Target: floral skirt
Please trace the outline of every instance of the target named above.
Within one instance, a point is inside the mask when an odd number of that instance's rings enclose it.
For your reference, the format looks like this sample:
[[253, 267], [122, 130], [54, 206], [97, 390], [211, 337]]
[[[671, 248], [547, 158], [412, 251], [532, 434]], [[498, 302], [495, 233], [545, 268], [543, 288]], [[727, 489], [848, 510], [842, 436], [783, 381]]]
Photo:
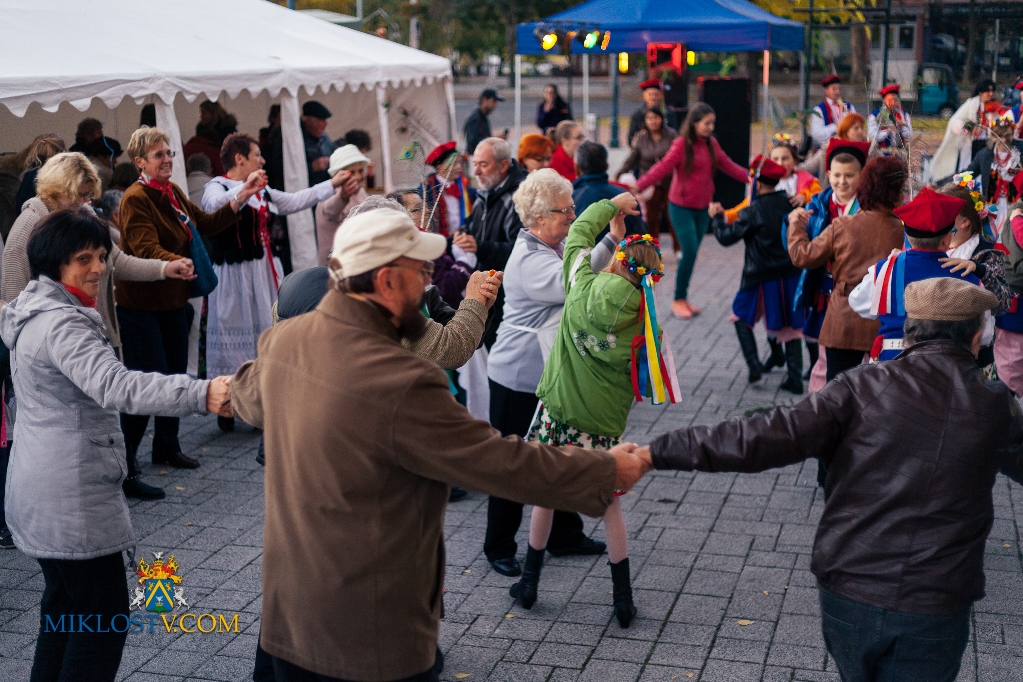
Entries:
[[[621, 437], [604, 436], [582, 432], [571, 426], [552, 417], [541, 401], [538, 406], [528, 433], [526, 440], [537, 442], [557, 447], [570, 445], [586, 449], [608, 449], [620, 444], [622, 441]], [[615, 496], [625, 495], [625, 491], [616, 491]]]

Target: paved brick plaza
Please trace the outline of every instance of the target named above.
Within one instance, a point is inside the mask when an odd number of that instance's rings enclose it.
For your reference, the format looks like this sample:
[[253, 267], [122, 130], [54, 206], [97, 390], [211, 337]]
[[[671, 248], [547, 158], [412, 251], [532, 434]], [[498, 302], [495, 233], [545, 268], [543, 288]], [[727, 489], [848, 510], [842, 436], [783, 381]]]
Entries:
[[[824, 650], [809, 555], [821, 506], [813, 462], [757, 475], [651, 474], [624, 499], [639, 617], [624, 631], [612, 620], [610, 575], [605, 558], [549, 558], [544, 570], [539, 601], [530, 612], [512, 605], [506, 589], [514, 580], [491, 572], [482, 552], [486, 513], [486, 497], [475, 493], [448, 508], [447, 520], [447, 592], [440, 644], [447, 657], [443, 679], [500, 682], [634, 682], [839, 680]], [[191, 472], [145, 467], [148, 480], [167, 488], [167, 501], [131, 504], [140, 552], [152, 563], [154, 550], [174, 554], [181, 567], [182, 587], [194, 613], [239, 614], [239, 633], [166, 633], [158, 618], [155, 633], [130, 633], [119, 678], [133, 681], [242, 680], [250, 678], [259, 622], [263, 471], [254, 461], [258, 436], [244, 426], [235, 434], [221, 435], [212, 416], [183, 421], [183, 446], [203, 459], [203, 467]], [[727, 314], [741, 266], [742, 248], [724, 249], [706, 240], [694, 275], [693, 300], [705, 313], [688, 323], [667, 319], [685, 400], [667, 409], [645, 405], [634, 409], [627, 437], [640, 442], [671, 428], [716, 421], [792, 398], [776, 389], [782, 378], [778, 369], [759, 386], [747, 389], [744, 367]], [[1000, 477], [995, 490], [995, 521], [986, 556], [988, 597], [974, 608], [974, 628], [960, 680], [1023, 680], [1023, 577], [1019, 549], [1023, 502], [1020, 487]], [[42, 579], [36, 563], [16, 551], [0, 552], [0, 682], [27, 680], [38, 623]], [[661, 310], [666, 312], [672, 289], [672, 269], [660, 287]], [[601, 539], [604, 531], [592, 520], [587, 525]], [[523, 555], [528, 516], [519, 535]]]

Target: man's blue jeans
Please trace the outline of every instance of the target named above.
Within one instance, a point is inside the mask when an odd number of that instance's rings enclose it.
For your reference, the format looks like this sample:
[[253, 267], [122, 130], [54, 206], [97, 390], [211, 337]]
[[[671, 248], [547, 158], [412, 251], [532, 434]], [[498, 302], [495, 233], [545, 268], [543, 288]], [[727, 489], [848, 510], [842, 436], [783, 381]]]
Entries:
[[888, 610], [843, 598], [820, 589], [820, 600], [823, 636], [828, 650], [836, 662], [843, 682], [897, 682], [915, 680], [934, 682], [954, 682], [960, 669], [961, 661], [969, 636], [969, 611], [945, 615], [930, 615]]

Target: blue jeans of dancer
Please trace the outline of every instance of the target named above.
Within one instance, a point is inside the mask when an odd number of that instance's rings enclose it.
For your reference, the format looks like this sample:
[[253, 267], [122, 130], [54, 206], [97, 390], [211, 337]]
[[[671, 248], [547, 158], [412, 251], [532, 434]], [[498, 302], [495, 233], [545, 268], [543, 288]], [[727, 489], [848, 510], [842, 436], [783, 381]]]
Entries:
[[827, 649], [836, 662], [843, 682], [894, 682], [925, 679], [929, 682], [955, 682], [969, 635], [969, 611], [944, 615], [917, 614], [884, 609], [844, 598], [821, 589], [819, 596], [822, 618], [822, 632]]
[[668, 209], [671, 224], [678, 238], [682, 252], [682, 256], [677, 268], [674, 300], [688, 299], [688, 290], [697, 255], [703, 236], [707, 231], [711, 219], [706, 209], [693, 209], [685, 208], [669, 202]]

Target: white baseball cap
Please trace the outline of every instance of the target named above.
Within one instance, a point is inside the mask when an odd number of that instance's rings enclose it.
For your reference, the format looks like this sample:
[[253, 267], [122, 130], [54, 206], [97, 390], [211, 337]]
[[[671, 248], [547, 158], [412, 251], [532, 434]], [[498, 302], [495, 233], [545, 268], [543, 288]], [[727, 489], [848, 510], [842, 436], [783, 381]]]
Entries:
[[335, 176], [338, 172], [352, 165], [360, 163], [370, 163], [370, 159], [363, 155], [355, 145], [345, 145], [334, 150], [329, 158], [329, 165], [327, 171], [331, 177]]
[[341, 264], [335, 271], [338, 277], [345, 278], [365, 273], [392, 262], [402, 256], [415, 260], [432, 261], [441, 256], [448, 246], [445, 236], [419, 231], [408, 213], [392, 209], [382, 208], [363, 213], [344, 221], [335, 234], [331, 256]]

